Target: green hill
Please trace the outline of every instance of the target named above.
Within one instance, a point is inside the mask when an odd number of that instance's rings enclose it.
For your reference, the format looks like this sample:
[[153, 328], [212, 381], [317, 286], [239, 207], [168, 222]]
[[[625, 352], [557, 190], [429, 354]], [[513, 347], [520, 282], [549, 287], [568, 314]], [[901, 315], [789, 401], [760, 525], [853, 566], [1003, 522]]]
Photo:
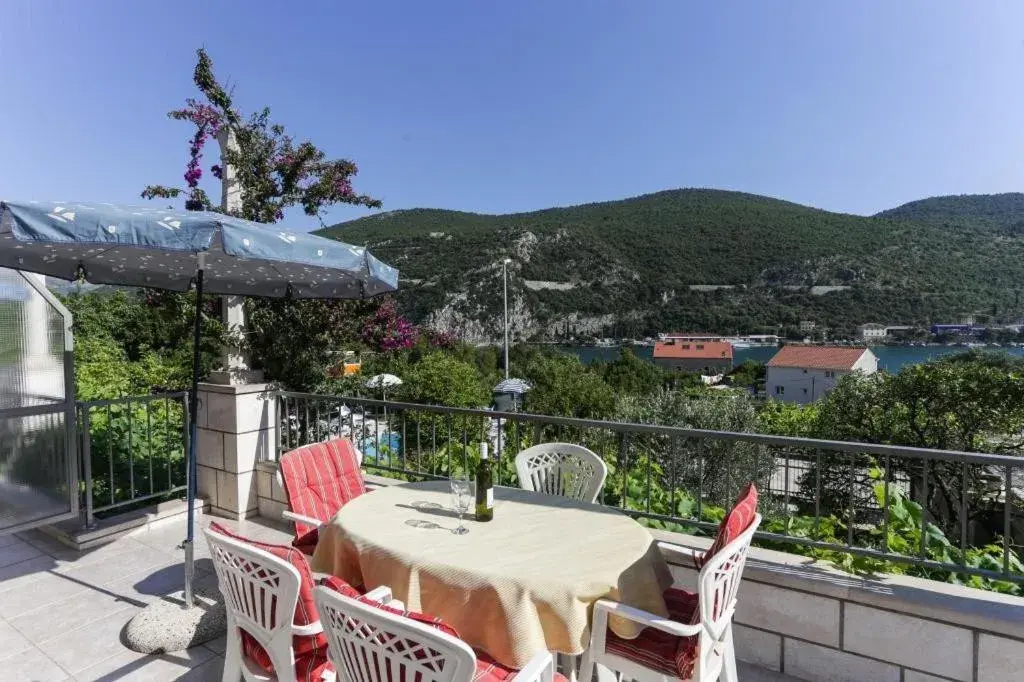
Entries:
[[501, 315], [501, 260], [511, 257], [513, 324], [525, 336], [551, 337], [568, 329], [593, 334], [641, 335], [673, 327], [728, 332], [773, 329], [811, 319], [842, 332], [866, 321], [919, 324], [972, 312], [1007, 317], [1022, 313], [1015, 287], [1024, 281], [1024, 238], [963, 210], [953, 218], [939, 219], [945, 205], [913, 208], [921, 202], [894, 209], [898, 215], [867, 217], [833, 213], [771, 198], [729, 191], [683, 188], [622, 200], [508, 215], [485, 215], [435, 209], [390, 211], [328, 227], [319, 233], [366, 246], [402, 271], [404, 305], [415, 318], [477, 338], [495, 338]]
[[912, 202], [878, 213], [877, 217], [926, 222], [962, 229], [989, 230], [997, 234], [1008, 232], [1018, 235], [1024, 233], [1024, 193], [1004, 193], [987, 195], [957, 195], [933, 197]]

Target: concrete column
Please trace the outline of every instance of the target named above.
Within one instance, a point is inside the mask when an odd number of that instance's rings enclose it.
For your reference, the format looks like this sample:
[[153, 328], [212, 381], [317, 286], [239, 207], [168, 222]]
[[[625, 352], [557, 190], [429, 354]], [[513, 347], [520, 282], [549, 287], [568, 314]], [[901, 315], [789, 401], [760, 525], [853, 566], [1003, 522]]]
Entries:
[[[233, 130], [225, 126], [220, 131], [217, 138], [221, 151], [222, 187], [221, 208], [230, 214], [240, 210], [242, 205], [242, 191], [235, 168], [226, 162], [225, 155], [228, 150], [238, 151], [238, 144]], [[228, 385], [263, 382], [262, 372], [250, 370], [248, 359], [241, 349], [229, 343], [222, 351], [222, 369], [210, 375], [211, 382]], [[246, 325], [243, 296], [227, 296], [223, 298], [222, 322], [229, 331], [244, 333]]]
[[197, 486], [199, 496], [209, 501], [213, 514], [239, 520], [258, 514], [258, 491], [257, 466], [259, 462], [272, 459], [276, 455], [277, 431], [276, 401], [266, 384], [242, 384], [224, 385], [207, 383], [199, 385]]

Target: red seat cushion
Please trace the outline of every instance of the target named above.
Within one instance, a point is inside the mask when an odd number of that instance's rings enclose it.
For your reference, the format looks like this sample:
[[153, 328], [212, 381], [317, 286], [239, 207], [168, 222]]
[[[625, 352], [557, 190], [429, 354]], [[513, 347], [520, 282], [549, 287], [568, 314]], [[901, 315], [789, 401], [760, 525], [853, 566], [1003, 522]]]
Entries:
[[[636, 639], [623, 639], [609, 629], [605, 639], [605, 649], [608, 653], [623, 657], [666, 675], [688, 679], [693, 673], [693, 667], [697, 660], [697, 646], [700, 640], [696, 637], [678, 637], [654, 628], [644, 628]], [[700, 619], [697, 595], [685, 590], [669, 589], [664, 592], [665, 603], [670, 618], [678, 623], [689, 623]]]
[[405, 611], [394, 608], [364, 596], [360, 596], [359, 601], [376, 607], [381, 610], [425, 624], [456, 638], [461, 638], [456, 630], [439, 618], [430, 616], [419, 612], [405, 610]]
[[[300, 588], [292, 623], [297, 626], [313, 624], [320, 620], [313, 598], [314, 583], [308, 562], [303, 554], [294, 547], [261, 542], [235, 534], [219, 524], [213, 522], [210, 527], [213, 531], [267, 552], [289, 563], [298, 570], [300, 578]], [[327, 642], [326, 635], [320, 633], [316, 635], [293, 636], [293, 646], [297, 673], [300, 659], [305, 669], [314, 669], [314, 659], [322, 658], [326, 661]], [[243, 629], [241, 633], [242, 644], [245, 655], [270, 674], [274, 671], [269, 655], [261, 645], [247, 632]], [[336, 581], [334, 589], [345, 594], [360, 595], [357, 591], [339, 578], [332, 578]], [[343, 591], [346, 587], [350, 592]]]
[[754, 520], [757, 510], [758, 492], [753, 483], [748, 483], [741, 491], [734, 506], [725, 516], [719, 526], [714, 542], [703, 555], [694, 557], [697, 569], [702, 568], [710, 558], [714, 556], [730, 543], [746, 531]]
[[[493, 659], [485, 652], [481, 650], [474, 649], [476, 656], [476, 669], [474, 677], [474, 682], [510, 682], [515, 678], [519, 671], [505, 667]], [[556, 672], [553, 679], [557, 682], [567, 682], [566, 678], [561, 674]]]
[[[334, 671], [334, 666], [330, 662], [326, 653], [313, 652], [302, 656], [297, 656], [295, 660], [295, 670], [297, 682], [322, 682], [323, 673], [327, 671]], [[243, 654], [270, 675], [274, 675], [273, 667], [265, 650], [253, 639], [243, 632]]]
[[313, 530], [295, 538], [291, 545], [308, 556], [312, 556], [318, 543], [319, 529], [313, 529]]
[[[359, 466], [357, 454], [351, 440], [339, 438], [325, 442], [304, 446], [283, 455], [280, 461], [282, 478], [292, 511], [325, 523], [346, 503], [367, 491]], [[311, 540], [315, 543], [315, 536], [309, 536], [317, 527], [296, 521], [296, 544], [308, 545]]]

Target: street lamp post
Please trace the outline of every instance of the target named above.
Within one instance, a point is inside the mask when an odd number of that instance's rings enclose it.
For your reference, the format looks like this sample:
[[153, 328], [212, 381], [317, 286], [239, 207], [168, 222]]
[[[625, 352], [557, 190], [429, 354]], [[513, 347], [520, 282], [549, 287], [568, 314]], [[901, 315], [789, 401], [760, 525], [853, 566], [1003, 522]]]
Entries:
[[511, 258], [505, 258], [502, 263], [503, 269], [503, 299], [504, 303], [503, 307], [504, 311], [504, 375], [505, 379], [509, 379], [509, 330], [508, 307], [507, 267], [511, 262]]

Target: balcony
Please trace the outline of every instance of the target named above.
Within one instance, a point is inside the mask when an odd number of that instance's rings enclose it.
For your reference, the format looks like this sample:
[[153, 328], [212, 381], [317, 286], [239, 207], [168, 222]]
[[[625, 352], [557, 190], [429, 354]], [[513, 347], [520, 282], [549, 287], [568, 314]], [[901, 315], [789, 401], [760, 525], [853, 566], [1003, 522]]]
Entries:
[[[740, 590], [735, 633], [741, 680], [827, 679], [868, 681], [1013, 680], [1024, 657], [1024, 598], [947, 582], [950, 575], [1012, 591], [1024, 581], [1015, 559], [1021, 553], [1020, 462], [1006, 457], [625, 424], [322, 396], [210, 387], [198, 416], [201, 436], [199, 487], [207, 510], [200, 522], [230, 514], [239, 534], [286, 543], [292, 530], [278, 520], [286, 500], [275, 479], [277, 455], [300, 445], [336, 436], [352, 437], [364, 453], [363, 466], [370, 488], [445, 477], [468, 466], [475, 444], [487, 440], [499, 454], [498, 484], [516, 485], [509, 462], [517, 451], [534, 442], [562, 440], [580, 443], [604, 456], [611, 472], [601, 500], [647, 525], [657, 539], [704, 549], [721, 511], [742, 481], [754, 479], [762, 490], [765, 520]], [[123, 628], [136, 609], [181, 589], [182, 506], [173, 502], [138, 508], [180, 491], [179, 466], [186, 417], [173, 396], [164, 405], [150, 398], [78, 407], [84, 470], [88, 466], [81, 520], [0, 538], [0, 661], [10, 679], [74, 680], [220, 680], [224, 640], [161, 656], [142, 656], [122, 645]], [[920, 543], [896, 544], [905, 535], [907, 500], [935, 498], [935, 480], [948, 484], [950, 471], [961, 481], [955, 506], [947, 494], [930, 524], [950, 543], [945, 555], [936, 552], [934, 533], [919, 533]], [[199, 586], [216, 585], [204, 543], [196, 543]], [[678, 585], [693, 587], [695, 572], [681, 564], [670, 567]], [[984, 562], [959, 550], [995, 541]], [[143, 458], [118, 459], [129, 439]], [[883, 561], [903, 572], [882, 574]], [[968, 506], [985, 508], [967, 515]]]

